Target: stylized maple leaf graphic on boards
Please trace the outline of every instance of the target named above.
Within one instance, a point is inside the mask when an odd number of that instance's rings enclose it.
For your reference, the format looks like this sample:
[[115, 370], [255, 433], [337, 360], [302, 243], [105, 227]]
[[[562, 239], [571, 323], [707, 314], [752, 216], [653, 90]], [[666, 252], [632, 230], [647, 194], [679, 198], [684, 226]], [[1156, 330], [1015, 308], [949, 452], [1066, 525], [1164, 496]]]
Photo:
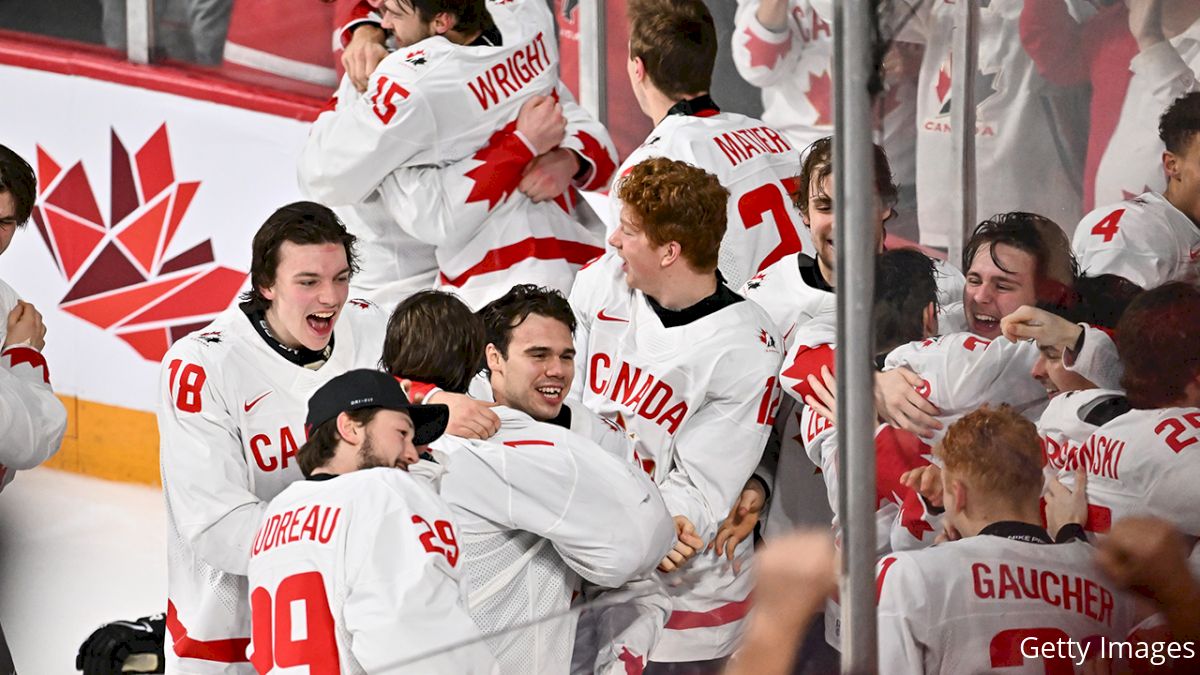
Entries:
[[820, 74], [810, 72], [808, 76], [809, 87], [806, 93], [807, 98], [817, 114], [817, 118], [813, 124], [817, 126], [828, 126], [833, 123], [832, 112], [832, 84], [830, 72], [826, 70]]
[[110, 221], [105, 223], [82, 161], [78, 161], [66, 171], [39, 145], [35, 150], [40, 198], [32, 217], [57, 266], [70, 286], [58, 307], [117, 336], [148, 360], [159, 362], [173, 341], [205, 325], [232, 302], [248, 274], [215, 263], [211, 240], [207, 239], [168, 259], [163, 259], [200, 185], [199, 181], [179, 182], [174, 173], [167, 129], [165, 123], [135, 152], [131, 154], [113, 130], [111, 139]]
[[742, 32], [746, 37], [745, 47], [749, 53], [751, 67], [765, 66], [770, 69], [774, 68], [780, 59], [787, 55], [791, 47], [790, 40], [777, 43], [769, 42], [759, 37], [748, 28]]

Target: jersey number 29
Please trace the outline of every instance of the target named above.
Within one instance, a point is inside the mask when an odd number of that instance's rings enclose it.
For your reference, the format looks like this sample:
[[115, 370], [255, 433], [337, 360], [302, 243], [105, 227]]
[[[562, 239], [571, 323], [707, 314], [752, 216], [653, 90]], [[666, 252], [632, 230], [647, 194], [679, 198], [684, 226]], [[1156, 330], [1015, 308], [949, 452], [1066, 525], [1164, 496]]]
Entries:
[[[286, 577], [278, 585], [273, 599], [267, 588], [257, 587], [250, 593], [254, 652], [249, 659], [259, 673], [265, 673], [275, 668], [287, 668], [308, 665], [310, 675], [339, 675], [340, 667], [333, 617], [328, 602], [322, 576], [319, 572], [311, 571]], [[299, 615], [303, 617], [304, 625], [302, 630], [296, 631], [293, 625], [293, 606], [298, 603], [302, 605]], [[304, 635], [303, 639], [293, 639], [296, 634]]]

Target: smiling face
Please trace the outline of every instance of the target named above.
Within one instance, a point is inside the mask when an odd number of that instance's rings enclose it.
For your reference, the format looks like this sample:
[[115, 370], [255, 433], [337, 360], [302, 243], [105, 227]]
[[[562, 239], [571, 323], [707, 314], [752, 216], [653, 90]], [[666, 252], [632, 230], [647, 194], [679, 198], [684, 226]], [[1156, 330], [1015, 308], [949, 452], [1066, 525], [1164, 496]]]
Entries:
[[1056, 347], [1043, 347], [1031, 371], [1031, 375], [1046, 388], [1048, 398], [1053, 398], [1063, 393], [1096, 388], [1095, 384], [1078, 373], [1068, 370], [1063, 362], [1061, 350]]
[[640, 220], [632, 208], [627, 205], [622, 205], [619, 226], [613, 231], [608, 240], [624, 263], [622, 267], [627, 284], [632, 288], [652, 295], [655, 282], [661, 272], [666, 246], [656, 246], [648, 237], [646, 233], [639, 225]]
[[1032, 254], [1005, 244], [996, 244], [994, 261], [991, 244], [983, 244], [977, 251], [968, 270], [963, 295], [963, 309], [966, 316], [969, 331], [984, 338], [993, 339], [1001, 335], [1000, 320], [1023, 305], [1036, 305], [1036, 260]]
[[[803, 220], [809, 228], [822, 273], [828, 283], [834, 283], [834, 272], [836, 268], [836, 226], [834, 196], [834, 178], [831, 174], [819, 179], [815, 174], [809, 189], [807, 211], [802, 213]], [[891, 209], [884, 206], [876, 194], [876, 251], [881, 252], [883, 248], [884, 232], [884, 223], [891, 214]]]
[[498, 403], [524, 412], [541, 421], [547, 421], [559, 416], [565, 397], [573, 382], [575, 349], [569, 327], [560, 320], [537, 314], [529, 314], [511, 333], [506, 356], [490, 343], [487, 347], [487, 359], [494, 396]]
[[376, 413], [363, 429], [364, 437], [358, 453], [358, 469], [366, 469], [378, 467], [397, 468], [407, 471], [408, 467], [419, 460], [418, 449], [413, 445], [414, 427], [410, 417], [406, 412], [384, 409]]
[[285, 345], [292, 348], [304, 347], [316, 351], [324, 349], [329, 343], [338, 317], [348, 297], [350, 270], [345, 247], [339, 243], [301, 244], [285, 241], [278, 250], [279, 262], [272, 287], [259, 289], [263, 297], [271, 303], [265, 314], [272, 333]]

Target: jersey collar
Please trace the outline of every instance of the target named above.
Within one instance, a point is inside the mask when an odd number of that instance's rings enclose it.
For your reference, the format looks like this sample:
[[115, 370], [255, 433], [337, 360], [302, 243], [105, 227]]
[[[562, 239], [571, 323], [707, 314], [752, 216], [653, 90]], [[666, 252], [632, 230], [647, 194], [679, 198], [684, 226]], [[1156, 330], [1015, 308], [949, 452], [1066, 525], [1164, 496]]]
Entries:
[[677, 115], [703, 117], [710, 117], [720, 113], [720, 109], [710, 95], [705, 94], [692, 99], [681, 100], [674, 105], [667, 111], [667, 115]]
[[997, 536], [1027, 543], [1046, 544], [1051, 544], [1055, 542], [1044, 529], [1035, 525], [1013, 521], [999, 521], [984, 527], [978, 534]]

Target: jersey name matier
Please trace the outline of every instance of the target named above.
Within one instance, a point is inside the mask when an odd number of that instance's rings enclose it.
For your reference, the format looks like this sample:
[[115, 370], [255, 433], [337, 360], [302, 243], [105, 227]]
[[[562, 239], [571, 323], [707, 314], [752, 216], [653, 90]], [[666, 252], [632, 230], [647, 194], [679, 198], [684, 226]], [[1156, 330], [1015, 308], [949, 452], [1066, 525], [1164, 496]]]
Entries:
[[792, 151], [792, 146], [775, 130], [766, 125], [747, 129], [737, 129], [715, 136], [711, 139], [724, 154], [733, 167], [740, 163], [760, 154], [784, 154]]
[[638, 415], [664, 427], [672, 436], [688, 413], [687, 401], [676, 399], [673, 388], [648, 370], [622, 362], [614, 368], [612, 358], [607, 354], [599, 352], [590, 357], [588, 384], [592, 391], [632, 410]]
[[466, 83], [485, 112], [493, 105], [510, 98], [521, 91], [523, 87], [544, 72], [552, 63], [545, 44], [543, 33], [539, 33], [523, 47], [519, 47], [504, 60], [489, 67], [473, 81]]

